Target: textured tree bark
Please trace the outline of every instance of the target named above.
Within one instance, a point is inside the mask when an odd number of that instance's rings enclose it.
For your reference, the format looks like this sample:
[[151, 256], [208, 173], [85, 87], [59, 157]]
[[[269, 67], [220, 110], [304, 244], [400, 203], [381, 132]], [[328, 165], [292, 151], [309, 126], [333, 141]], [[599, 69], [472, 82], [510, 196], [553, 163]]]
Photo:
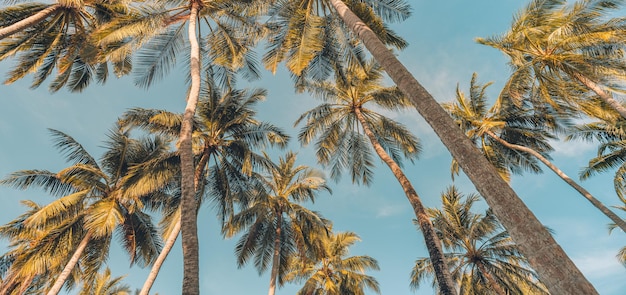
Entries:
[[188, 32], [190, 47], [190, 58], [191, 84], [180, 132], [179, 146], [181, 161], [181, 170], [182, 180], [181, 191], [182, 195], [181, 208], [181, 230], [184, 270], [182, 292], [183, 295], [196, 295], [200, 293], [199, 288], [199, 255], [197, 231], [197, 216], [196, 211], [197, 203], [195, 199], [194, 174], [194, 159], [192, 147], [192, 126], [200, 91], [200, 53], [199, 46], [196, 34], [197, 18], [200, 5], [197, 1], [192, 1], [190, 11]]
[[21, 31], [27, 28], [37, 24], [45, 19], [53, 13], [63, 7], [59, 4], [54, 4], [44, 9], [29, 17], [19, 21], [11, 25], [1, 28], [0, 29], [0, 40], [5, 38], [11, 35]]
[[571, 74], [575, 78], [588, 88], [592, 90], [595, 93], [606, 103], [623, 117], [626, 118], [626, 109], [623, 105], [613, 98], [611, 94], [606, 92], [601, 86], [584, 76], [579, 73], [575, 72]]
[[421, 85], [395, 56], [361, 20], [340, 0], [331, 0], [331, 3], [348, 27], [361, 39], [368, 50], [385, 70], [402, 92], [409, 96], [418, 111], [430, 125], [483, 197], [519, 247], [521, 251], [529, 260], [530, 265], [536, 270], [541, 280], [552, 294], [586, 295], [597, 294], [595, 289], [582, 274], [544, 227], [510, 187], [497, 173], [495, 169], [463, 133], [440, 105]]
[[610, 219], [626, 233], [626, 221], [613, 212], [584, 188], [578, 184], [551, 162], [536, 151], [530, 148], [523, 146], [510, 143], [502, 139], [492, 132], [487, 131], [486, 134], [508, 148], [528, 153], [530, 154], [539, 160], [584, 197], [594, 206]]
[[388, 166], [402, 187], [408, 200], [413, 208], [417, 220], [424, 237], [429, 254], [430, 259], [434, 269], [439, 289], [439, 294], [457, 294], [456, 289], [447, 266], [446, 259], [441, 247], [441, 243], [436, 234], [433, 226], [418, 195], [410, 182], [400, 167], [387, 153], [382, 147], [374, 134], [371, 130], [360, 109], [356, 107], [355, 113], [364, 130], [364, 132], [369, 139], [377, 154]]
[[275, 294], [277, 278], [280, 264], [281, 239], [282, 221], [282, 212], [279, 210], [277, 218], [276, 236], [274, 240], [274, 251], [273, 256], [272, 267], [270, 277], [270, 283], [268, 293], [268, 295], [273, 295]]
[[55, 282], [51, 288], [47, 293], [47, 295], [55, 295], [59, 293], [62, 287], [73, 269], [78, 262], [87, 245], [91, 239], [92, 233], [89, 231], [81, 241], [74, 253]]

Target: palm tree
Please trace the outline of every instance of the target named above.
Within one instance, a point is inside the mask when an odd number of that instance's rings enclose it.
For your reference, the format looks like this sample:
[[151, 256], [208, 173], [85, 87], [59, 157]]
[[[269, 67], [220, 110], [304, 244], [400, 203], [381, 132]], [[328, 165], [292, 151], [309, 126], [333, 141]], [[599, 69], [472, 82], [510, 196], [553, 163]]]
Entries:
[[[160, 250], [160, 240], [148, 214], [142, 212], [143, 201], [162, 186], [153, 182], [150, 187], [155, 188], [141, 195], [125, 193], [125, 187], [130, 184], [125, 177], [132, 164], [142, 162], [168, 149], [169, 142], [164, 141], [157, 137], [138, 140], [129, 138], [127, 133], [112, 131], [106, 144], [107, 149], [99, 164], [80, 144], [71, 137], [57, 130], [51, 130], [54, 137], [55, 145], [72, 165], [56, 173], [44, 170], [26, 170], [14, 172], [0, 182], [0, 184], [9, 185], [19, 189], [25, 189], [36, 186], [61, 197], [47, 205], [35, 208], [35, 212], [18, 223], [18, 227], [28, 228], [30, 231], [42, 233], [29, 243], [29, 249], [21, 251], [33, 254], [51, 254], [62, 260], [63, 267], [60, 273], [49, 273], [49, 269], [38, 269], [35, 275], [44, 275], [51, 280], [57, 275], [55, 282], [48, 289], [47, 294], [57, 294], [79, 262], [84, 281], [91, 282], [107, 257], [113, 231], [119, 231], [122, 244], [130, 255], [131, 264], [149, 265]], [[18, 271], [21, 262], [16, 260], [11, 267]], [[24, 263], [30, 263], [28, 254]], [[67, 255], [57, 256], [69, 252], [71, 257]]]
[[375, 62], [365, 63], [365, 71], [361, 74], [347, 69], [344, 73], [340, 68], [336, 73], [335, 82], [312, 82], [303, 86], [327, 102], [306, 112], [296, 121], [296, 125], [306, 118], [305, 124], [299, 135], [299, 139], [305, 146], [318, 137], [316, 144], [318, 160], [325, 165], [330, 165], [334, 178], [338, 177], [343, 169], [351, 169], [353, 181], [369, 184], [372, 172], [373, 162], [371, 152], [366, 141], [371, 145], [376, 153], [391, 170], [403, 189], [423, 230], [425, 241], [430, 256], [436, 263], [437, 277], [440, 288], [445, 295], [454, 293], [453, 285], [445, 265], [445, 261], [439, 240], [436, 236], [419, 197], [412, 185], [402, 170], [400, 161], [403, 156], [414, 160], [421, 148], [416, 138], [402, 125], [372, 110], [370, 105], [393, 111], [408, 107], [412, 105], [396, 87], [384, 87], [380, 85], [383, 78], [382, 71]]
[[311, 294], [328, 295], [356, 295], [365, 294], [363, 289], [368, 288], [380, 294], [379, 285], [375, 278], [364, 273], [369, 269], [378, 270], [379, 268], [377, 261], [369, 256], [349, 256], [349, 247], [360, 241], [359, 235], [352, 232], [340, 232], [319, 235], [319, 247], [313, 257], [307, 258], [295, 256], [291, 257], [285, 281], [305, 282], [302, 288], [298, 291], [297, 295]]
[[537, 82], [546, 101], [553, 100], [546, 95], [551, 91], [559, 91], [558, 99], [575, 100], [581, 96], [579, 92], [571, 93], [566, 85], [576, 82], [591, 90], [608, 105], [626, 118], [626, 108], [612, 96], [613, 89], [621, 90], [621, 84], [626, 75], [623, 47], [625, 38], [626, 22], [621, 18], [610, 19], [609, 16], [621, 6], [622, 1], [613, 1], [581, 0], [569, 6], [566, 0], [534, 0], [524, 9], [517, 14], [509, 31], [500, 36], [476, 39], [479, 43], [499, 49], [508, 56], [514, 71], [511, 77], [511, 94]]
[[[181, 220], [184, 263], [183, 294], [199, 294], [199, 275], [197, 225], [194, 180], [194, 157], [192, 147], [192, 127], [201, 88], [201, 46], [198, 39], [204, 39], [199, 29], [208, 28], [209, 32], [206, 38], [206, 46], [208, 51], [210, 64], [220, 66], [228, 73], [242, 68], [248, 69], [247, 73], [252, 76], [258, 75], [256, 69], [250, 59], [249, 50], [256, 42], [261, 31], [247, 13], [255, 14], [255, 6], [246, 1], [230, 0], [207, 1], [191, 0], [189, 1], [166, 1], [164, 7], [148, 7], [145, 13], [134, 14], [102, 27], [95, 35], [100, 47], [105, 48], [103, 56], [126, 56], [136, 47], [144, 45], [145, 50], [141, 54], [142, 60], [138, 85], [149, 87], [155, 77], [159, 77], [168, 71], [174, 63], [176, 53], [182, 48], [184, 27], [187, 22], [187, 34], [190, 50], [189, 68], [191, 81], [182, 122], [180, 126], [179, 147], [181, 162], [182, 187]], [[198, 26], [198, 21], [204, 21], [207, 26]], [[121, 41], [124, 46], [118, 46]]]
[[491, 108], [487, 109], [485, 90], [490, 84], [480, 86], [474, 73], [470, 85], [470, 97], [468, 98], [457, 88], [456, 102], [443, 105], [468, 136], [476, 142], [489, 160], [500, 170], [506, 169], [507, 171], [520, 172], [524, 169], [534, 172], [542, 172], [535, 160], [539, 160], [564, 181], [577, 191], [595, 207], [626, 231], [626, 222], [618, 216], [589, 192], [573, 180], [549, 160], [548, 154], [552, 149], [547, 140], [554, 138], [547, 129], [558, 124], [558, 118], [532, 108], [521, 108], [501, 97]]
[[[535, 272], [527, 267], [528, 263], [491, 211], [487, 210], [484, 215], [471, 212], [472, 205], [479, 200], [479, 195], [471, 194], [464, 197], [455, 186], [451, 186], [441, 195], [442, 203], [442, 209], [427, 209], [428, 214], [433, 221], [437, 234], [441, 239], [447, 251], [448, 265], [457, 284], [460, 294], [496, 294], [500, 295], [527, 294], [549, 294], [538, 280]], [[422, 281], [433, 274], [433, 266], [429, 258], [422, 258], [417, 260], [411, 275], [411, 287], [416, 290]]]
[[[329, 2], [319, 2], [305, 7], [333, 7], [333, 13], [339, 16], [346, 27], [352, 31], [400, 89], [411, 101], [419, 113], [433, 129], [487, 202], [524, 253], [549, 289], [554, 293], [568, 292], [570, 294], [597, 294], [597, 292], [549, 233], [506, 182], [502, 179], [488, 161], [463, 134], [445, 111], [432, 96], [413, 76], [387, 47], [384, 42], [385, 38], [377, 35], [375, 29], [371, 28], [341, 0], [329, 0]], [[367, 4], [371, 3], [372, 7], [382, 9], [388, 7], [388, 3], [399, 5], [405, 3], [401, 1], [380, 2], [376, 0], [366, 2], [358, 2], [363, 10], [370, 9]]]
[[[261, 273], [271, 266], [269, 295], [274, 295], [277, 284], [282, 285], [285, 273], [288, 266], [288, 258], [292, 255], [304, 255], [311, 250], [312, 236], [321, 231], [325, 231], [328, 221], [322, 218], [319, 213], [312, 211], [297, 203], [308, 201], [313, 202], [318, 191], [323, 190], [331, 191], [326, 184], [321, 172], [302, 165], [295, 166], [296, 154], [289, 152], [284, 156], [280, 158], [279, 163], [269, 169], [266, 174], [256, 176], [254, 180], [259, 182], [252, 191], [254, 195], [249, 205], [231, 218], [225, 226], [225, 233], [227, 237], [232, 237], [240, 232], [244, 232], [237, 243], [235, 251], [238, 265], [243, 267], [253, 256], [256, 269]], [[265, 153], [265, 158], [269, 161], [269, 156]]]
[[[194, 124], [193, 142], [196, 161], [196, 168], [193, 185], [197, 187], [198, 201], [202, 201], [202, 196], [208, 194], [218, 203], [219, 216], [223, 222], [233, 214], [233, 202], [238, 201], [233, 197], [245, 190], [247, 179], [254, 168], [263, 166], [265, 160], [252, 151], [270, 145], [285, 147], [289, 138], [283, 131], [270, 123], [257, 121], [254, 107], [266, 97], [266, 91], [261, 89], [240, 90], [234, 89], [221, 91], [210, 84], [209, 80], [203, 90]], [[175, 139], [178, 134], [183, 116], [160, 110], [135, 108], [126, 112], [118, 121], [126, 128], [141, 128], [149, 132], [165, 135]], [[156, 278], [161, 265], [171, 249], [180, 231], [180, 212], [179, 203], [174, 203], [175, 210], [168, 215], [168, 221], [164, 235], [166, 239], [165, 246], [154, 264], [151, 272], [142, 289], [141, 294], [147, 294]], [[170, 166], [180, 164], [174, 159], [168, 159], [163, 162], [146, 163], [145, 169], [161, 171], [165, 173], [177, 169]], [[205, 177], [209, 187], [204, 189]]]
[[131, 290], [129, 286], [125, 284], [121, 284], [124, 277], [118, 277], [112, 278], [110, 269], [106, 268], [103, 273], [98, 273], [93, 283], [85, 283], [79, 295], [131, 295]]
[[[94, 79], [98, 82], [102, 83], [107, 79], [109, 70], [106, 59], [98, 59], [96, 48], [90, 43], [90, 34], [98, 27], [110, 21], [127, 13], [131, 10], [125, 1], [111, 1], [89, 0], [85, 1], [69, 0], [60, 0], [53, 3], [27, 3], [10, 6], [0, 10], [0, 47], [0, 61], [18, 55], [17, 60], [5, 83], [12, 83], [24, 77], [28, 74], [34, 74], [32, 88], [38, 87], [57, 69], [56, 78], [50, 83], [50, 90], [54, 92], [65, 86], [71, 91], [82, 91]], [[130, 72], [130, 65], [126, 55], [108, 59], [112, 62], [114, 73], [119, 76]]]

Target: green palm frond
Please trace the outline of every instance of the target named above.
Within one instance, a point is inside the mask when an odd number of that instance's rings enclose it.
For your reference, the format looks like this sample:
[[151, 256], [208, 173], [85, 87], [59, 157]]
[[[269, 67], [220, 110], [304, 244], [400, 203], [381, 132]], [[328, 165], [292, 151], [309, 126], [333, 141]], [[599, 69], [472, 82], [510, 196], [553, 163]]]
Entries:
[[[493, 283], [509, 294], [547, 294], [546, 290], [538, 280], [535, 272], [529, 268], [527, 260], [522, 256], [517, 247], [489, 209], [483, 214], [478, 214], [471, 211], [473, 205], [479, 200], [479, 196], [475, 194], [465, 196], [456, 187], [451, 186], [441, 195], [442, 203], [442, 209], [428, 209], [427, 213], [431, 218], [437, 234], [441, 237], [452, 276], [456, 282], [461, 294], [483, 294], [486, 290], [494, 288]], [[411, 274], [410, 286], [414, 289], [418, 288], [422, 282], [430, 278], [434, 278], [434, 271], [429, 258], [420, 258], [416, 262]]]

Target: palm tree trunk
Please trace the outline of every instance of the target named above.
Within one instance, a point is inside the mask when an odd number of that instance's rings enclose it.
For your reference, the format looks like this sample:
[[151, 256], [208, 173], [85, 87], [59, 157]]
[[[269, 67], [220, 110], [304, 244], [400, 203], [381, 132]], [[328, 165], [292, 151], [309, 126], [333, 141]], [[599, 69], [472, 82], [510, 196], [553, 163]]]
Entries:
[[[177, 238], [181, 230], [181, 218], [178, 218], [178, 220], [174, 226], [168, 237], [164, 246], [152, 267], [148, 277], [144, 283], [139, 295], [148, 295], [150, 290], [154, 283], [162, 265], [169, 254], [174, 245]], [[208, 161], [209, 157], [209, 153], [205, 152], [199, 162], [195, 170], [194, 177], [194, 190], [198, 192], [200, 181], [203, 176], [204, 167]], [[200, 207], [197, 204], [196, 207]]]
[[610, 219], [626, 233], [626, 221], [612, 211], [585, 189], [574, 181], [556, 166], [536, 151], [530, 148], [523, 146], [509, 143], [490, 131], [486, 131], [485, 133], [495, 140], [508, 148], [519, 151], [528, 153], [530, 154], [542, 162], [568, 184], [581, 194], [584, 197], [594, 206]]
[[200, 5], [197, 1], [193, 0], [191, 4], [188, 32], [190, 47], [190, 58], [191, 84], [180, 132], [180, 148], [182, 185], [181, 186], [182, 199], [181, 204], [181, 214], [182, 242], [184, 271], [182, 293], [184, 295], [195, 295], [199, 294], [199, 256], [197, 230], [197, 216], [196, 211], [197, 203], [195, 199], [194, 174], [194, 159], [192, 147], [192, 126], [200, 91], [200, 53], [196, 32], [196, 25], [197, 17]]
[[54, 284], [51, 288], [47, 293], [47, 295], [55, 295], [59, 293], [62, 287], [73, 269], [78, 262], [87, 245], [90, 241], [92, 236], [92, 232], [87, 232], [87, 233], [80, 243], [72, 256], [57, 279]]
[[273, 256], [272, 267], [270, 277], [270, 284], [269, 286], [268, 295], [275, 295], [276, 284], [280, 263], [281, 241], [282, 219], [282, 213], [280, 209], [277, 219], [276, 235], [274, 241], [274, 252]]
[[35, 14], [6, 27], [0, 28], [0, 39], [3, 39], [13, 34], [35, 25], [42, 21], [56, 11], [63, 7], [59, 4], [54, 4], [40, 11]]
[[439, 293], [444, 295], [451, 294], [457, 294], [456, 289], [451, 277], [444, 254], [441, 247], [441, 243], [436, 234], [433, 226], [417, 193], [408, 179], [399, 166], [387, 153], [383, 148], [370, 128], [362, 113], [360, 108], [356, 108], [355, 113], [366, 134], [379, 157], [385, 162], [401, 185], [409, 201], [412, 206], [425, 240], [431, 262], [433, 266], [439, 287]]
[[541, 280], [553, 294], [590, 295], [597, 292], [546, 229], [520, 199], [507, 183], [500, 177], [495, 169], [463, 133], [440, 105], [419, 83], [397, 58], [385, 46], [371, 29], [365, 24], [340, 0], [331, 0], [331, 3], [345, 23], [363, 42], [365, 46], [400, 89], [404, 93], [410, 98], [418, 111], [439, 137], [493, 211], [519, 246], [521, 251], [529, 260], [530, 265], [536, 270]]
[[18, 293], [20, 295], [26, 294], [26, 292], [30, 286], [35, 276], [35, 274], [31, 274], [26, 280], [22, 282], [20, 289]]
[[482, 275], [486, 278], [489, 283], [489, 286], [499, 295], [507, 295], [508, 293], [504, 290], [502, 288], [495, 280], [491, 274], [487, 270], [481, 262], [477, 261], [476, 264], [481, 272]]
[[626, 109], [621, 103], [614, 99], [612, 95], [608, 93], [599, 85], [593, 81], [578, 72], [575, 72], [571, 75], [584, 85], [595, 93], [607, 104], [613, 109], [619, 113], [622, 117], [626, 118]]
[[180, 219], [179, 219], [170, 233], [166, 242], [164, 246], [152, 267], [148, 277], [145, 282], [139, 294], [140, 295], [148, 295], [150, 290], [154, 283], [162, 265], [173, 247], [178, 236], [181, 230], [181, 223]]

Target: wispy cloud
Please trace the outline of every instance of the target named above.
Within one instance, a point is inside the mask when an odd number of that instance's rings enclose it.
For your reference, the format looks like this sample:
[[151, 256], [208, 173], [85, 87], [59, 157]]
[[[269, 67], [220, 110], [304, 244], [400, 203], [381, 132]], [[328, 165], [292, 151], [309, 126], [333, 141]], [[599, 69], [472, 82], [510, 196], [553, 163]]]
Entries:
[[378, 208], [376, 215], [376, 218], [384, 218], [401, 214], [405, 209], [406, 206], [394, 205], [384, 205]]

